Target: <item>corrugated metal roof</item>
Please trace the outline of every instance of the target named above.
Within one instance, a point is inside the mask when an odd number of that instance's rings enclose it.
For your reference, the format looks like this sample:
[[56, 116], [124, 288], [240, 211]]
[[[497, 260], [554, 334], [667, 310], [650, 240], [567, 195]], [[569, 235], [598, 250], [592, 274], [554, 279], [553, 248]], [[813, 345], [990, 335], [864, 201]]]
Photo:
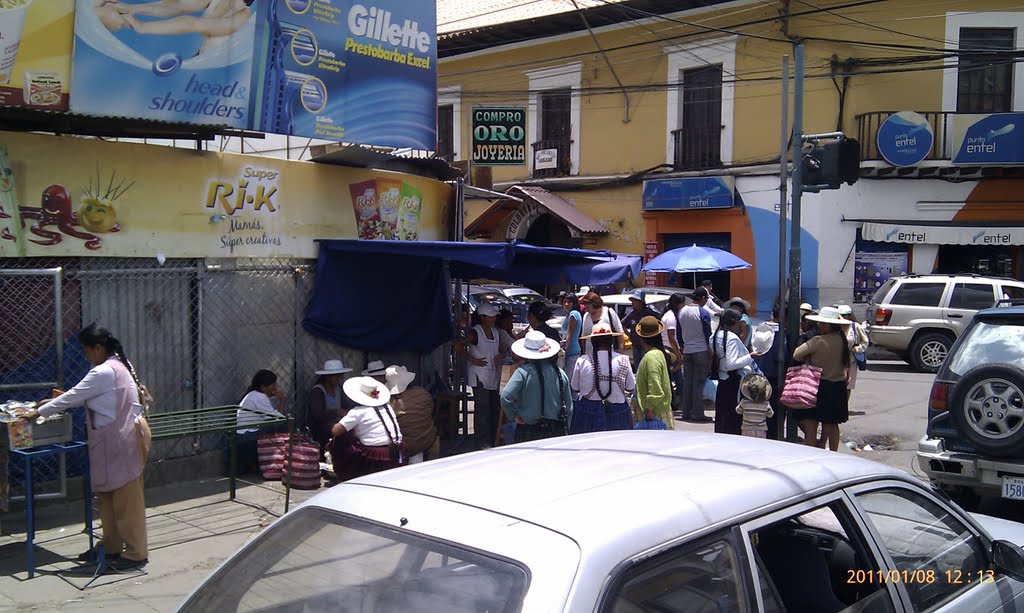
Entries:
[[[437, 0], [437, 33], [441, 35], [530, 19], [574, 11], [576, 7], [571, 0]], [[626, 0], [576, 0], [576, 4], [583, 9], [621, 2]]]
[[568, 225], [583, 234], [607, 234], [609, 230], [559, 196], [541, 187], [524, 185], [515, 185], [506, 190], [506, 194], [522, 197], [522, 202], [506, 199], [499, 200], [466, 227], [464, 233], [467, 238], [473, 238], [490, 236], [501, 220], [527, 202], [535, 202]]

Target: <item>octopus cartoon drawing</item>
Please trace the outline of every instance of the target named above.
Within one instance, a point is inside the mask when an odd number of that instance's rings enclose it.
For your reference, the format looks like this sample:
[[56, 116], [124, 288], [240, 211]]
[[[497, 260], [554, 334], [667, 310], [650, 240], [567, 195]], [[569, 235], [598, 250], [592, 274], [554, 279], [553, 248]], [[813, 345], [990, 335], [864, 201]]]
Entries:
[[[94, 233], [116, 232], [120, 230], [113, 201], [125, 193], [135, 182], [124, 186], [124, 180], [115, 187], [113, 173], [107, 189], [101, 196], [101, 187], [98, 177], [95, 189], [90, 178], [89, 187], [85, 189], [77, 215], [73, 208], [71, 196], [63, 185], [55, 184], [44, 189], [41, 198], [40, 207], [18, 207], [23, 228], [26, 220], [36, 220], [29, 230], [40, 239], [28, 239], [33, 243], [44, 246], [59, 244], [65, 235], [84, 240], [86, 249], [97, 250], [102, 246], [102, 238]], [[0, 233], [0, 239], [17, 240], [6, 227]], [[0, 208], [0, 218], [12, 217]]]

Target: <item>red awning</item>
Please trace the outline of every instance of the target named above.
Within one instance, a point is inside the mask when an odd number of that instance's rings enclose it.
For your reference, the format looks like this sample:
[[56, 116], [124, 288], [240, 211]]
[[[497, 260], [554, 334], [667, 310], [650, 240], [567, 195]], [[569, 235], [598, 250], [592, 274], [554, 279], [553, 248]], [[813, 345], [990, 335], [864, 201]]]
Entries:
[[504, 193], [522, 198], [522, 203], [509, 199], [498, 200], [475, 220], [465, 228], [464, 235], [468, 238], [490, 237], [498, 224], [510, 214], [524, 206], [539, 206], [565, 223], [571, 229], [582, 235], [596, 235], [609, 233], [606, 228], [576, 208], [563, 198], [540, 187], [524, 185], [517, 185], [510, 188]]

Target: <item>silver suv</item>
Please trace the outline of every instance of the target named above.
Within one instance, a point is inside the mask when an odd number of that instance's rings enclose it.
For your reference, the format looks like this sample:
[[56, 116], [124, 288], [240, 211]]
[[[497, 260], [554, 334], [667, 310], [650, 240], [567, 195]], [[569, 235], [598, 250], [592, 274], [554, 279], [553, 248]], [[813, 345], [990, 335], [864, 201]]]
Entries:
[[1024, 299], [1024, 282], [1006, 278], [990, 277], [969, 274], [947, 275], [909, 275], [890, 278], [876, 291], [869, 304], [866, 318], [871, 344], [897, 353], [921, 372], [936, 372], [945, 360], [953, 343], [978, 310], [993, 307], [998, 299]]

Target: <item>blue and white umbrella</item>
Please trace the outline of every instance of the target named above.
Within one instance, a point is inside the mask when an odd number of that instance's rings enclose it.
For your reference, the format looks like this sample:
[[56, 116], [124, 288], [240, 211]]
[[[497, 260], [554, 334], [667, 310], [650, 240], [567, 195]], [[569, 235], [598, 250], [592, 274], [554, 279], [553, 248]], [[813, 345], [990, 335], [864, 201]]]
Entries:
[[726, 271], [750, 268], [751, 264], [727, 251], [713, 248], [694, 245], [689, 247], [685, 247], [669, 250], [657, 256], [643, 266], [644, 272], [665, 272], [688, 273]]

